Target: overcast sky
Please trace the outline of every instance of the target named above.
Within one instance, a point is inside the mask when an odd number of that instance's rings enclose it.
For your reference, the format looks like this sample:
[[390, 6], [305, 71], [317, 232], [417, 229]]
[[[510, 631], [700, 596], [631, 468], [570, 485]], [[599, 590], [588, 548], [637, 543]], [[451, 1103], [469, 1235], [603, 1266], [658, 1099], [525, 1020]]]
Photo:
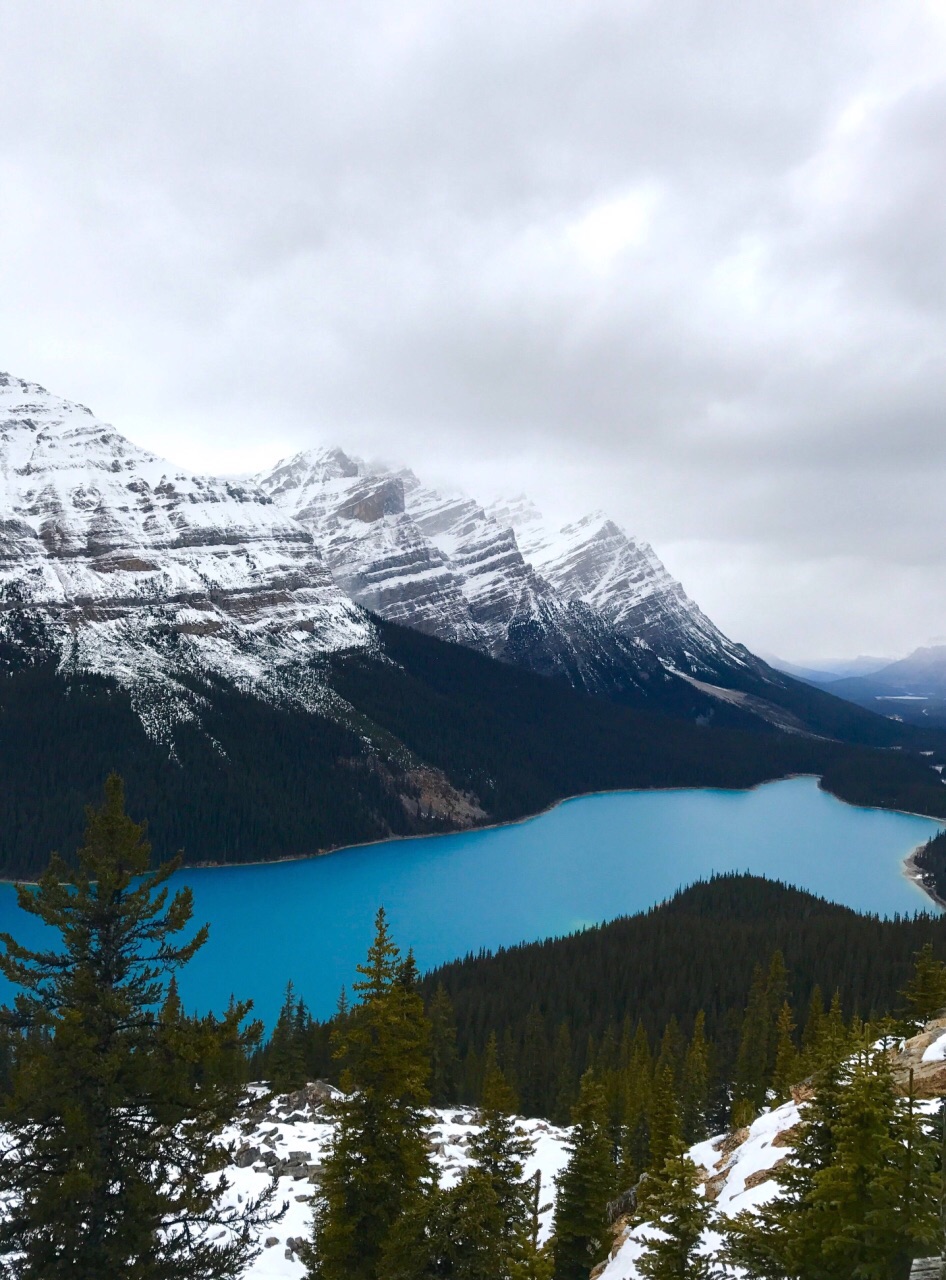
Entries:
[[333, 442], [483, 495], [526, 489], [553, 515], [601, 506], [647, 539], [702, 606], [734, 638], [793, 659], [904, 651], [946, 633], [946, 0], [654, 0], [444, 0], [434, 3], [291, 0], [0, 0], [0, 366], [88, 405], [139, 443], [198, 470], [249, 471], [311, 444]]

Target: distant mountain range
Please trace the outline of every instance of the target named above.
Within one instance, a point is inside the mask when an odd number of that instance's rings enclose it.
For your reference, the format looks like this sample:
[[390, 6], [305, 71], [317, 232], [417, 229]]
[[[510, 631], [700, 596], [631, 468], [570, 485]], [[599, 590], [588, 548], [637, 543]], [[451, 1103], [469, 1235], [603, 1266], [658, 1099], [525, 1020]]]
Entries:
[[808, 677], [822, 688], [853, 703], [906, 723], [946, 728], [946, 644], [918, 648], [906, 657], [886, 664], [867, 673], [840, 678]]
[[852, 659], [838, 659], [809, 664], [794, 663], [771, 654], [763, 654], [765, 661], [778, 670], [808, 682], [817, 683], [827, 683], [852, 676], [869, 675], [894, 661], [892, 658], [860, 655]]
[[[405, 832], [468, 825], [598, 785], [635, 785], [635, 770], [547, 770], [554, 786], [511, 786], [512, 764], [500, 779], [470, 745], [463, 767], [450, 736], [471, 710], [476, 685], [512, 707], [524, 696], [516, 669], [553, 681], [528, 685], [530, 706], [546, 698], [565, 734], [597, 715], [602, 758], [648, 735], [668, 757], [649, 781], [700, 773], [671, 767], [675, 749], [692, 762], [700, 753], [695, 740], [671, 746], [668, 736], [712, 728], [885, 746], [921, 744], [916, 731], [785, 676], [721, 633], [669, 574], [651, 548], [598, 512], [562, 529], [549, 528], [526, 497], [491, 506], [428, 488], [410, 471], [373, 468], [335, 448], [304, 452], [245, 482], [195, 475], [140, 449], [85, 408], [10, 375], [0, 374], [0, 672], [0, 865], [22, 865], [28, 847], [59, 836], [31, 810], [29, 790], [46, 771], [51, 815], [88, 798], [93, 773], [111, 762], [139, 779], [142, 799], [192, 808], [190, 823], [165, 815], [194, 858], [265, 856]], [[673, 719], [671, 730], [604, 712], [605, 703]], [[426, 647], [405, 645], [391, 623], [426, 634]], [[295, 821], [302, 799], [323, 809], [319, 823]], [[592, 698], [593, 711], [550, 690], [569, 687]], [[425, 716], [440, 724], [440, 739], [414, 731]], [[526, 730], [493, 707], [506, 737]], [[479, 666], [453, 655], [458, 645], [481, 654]], [[536, 771], [544, 752], [521, 739]], [[455, 685], [439, 688], [436, 672], [450, 670]]]

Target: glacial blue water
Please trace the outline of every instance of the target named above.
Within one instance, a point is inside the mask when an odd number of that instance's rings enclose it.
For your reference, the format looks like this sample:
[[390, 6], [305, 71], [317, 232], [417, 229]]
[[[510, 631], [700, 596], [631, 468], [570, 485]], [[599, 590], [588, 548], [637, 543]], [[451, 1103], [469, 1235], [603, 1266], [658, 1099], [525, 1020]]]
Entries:
[[[751, 791], [691, 790], [611, 793], [573, 799], [529, 821], [486, 830], [348, 849], [323, 857], [274, 864], [183, 870], [176, 879], [193, 887], [196, 922], [210, 921], [210, 940], [181, 975], [181, 992], [188, 1008], [222, 1010], [231, 994], [253, 998], [257, 1014], [271, 1026], [289, 978], [317, 1016], [332, 1012], [341, 986], [350, 985], [369, 942], [377, 906], [385, 905], [396, 941], [404, 949], [412, 945], [421, 970], [471, 951], [562, 934], [650, 907], [678, 889], [715, 872], [747, 871], [783, 880], [857, 909], [887, 915], [932, 909], [929, 898], [902, 873], [902, 858], [940, 828], [934, 820], [847, 805], [821, 791], [812, 777], [770, 783]], [[26, 942], [35, 937], [33, 922], [16, 908], [11, 885], [0, 885], [0, 927]]]

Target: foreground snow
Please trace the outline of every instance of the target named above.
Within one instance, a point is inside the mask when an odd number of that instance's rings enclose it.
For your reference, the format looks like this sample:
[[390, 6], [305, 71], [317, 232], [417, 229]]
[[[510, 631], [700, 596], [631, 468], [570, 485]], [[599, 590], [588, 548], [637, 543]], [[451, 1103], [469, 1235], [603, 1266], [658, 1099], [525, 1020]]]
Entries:
[[[333, 1126], [324, 1113], [324, 1100], [331, 1094], [327, 1086], [316, 1085], [265, 1104], [250, 1105], [246, 1118], [225, 1129], [220, 1139], [232, 1148], [233, 1159], [224, 1172], [231, 1185], [230, 1202], [243, 1201], [266, 1188], [274, 1170], [278, 1175], [278, 1202], [289, 1202], [284, 1220], [261, 1233], [262, 1254], [244, 1273], [249, 1280], [300, 1280], [305, 1269], [296, 1255], [296, 1242], [310, 1238], [312, 1218], [311, 1198], [317, 1187], [320, 1167], [331, 1140]], [[565, 1139], [568, 1132], [540, 1120], [517, 1120], [518, 1128], [532, 1140], [533, 1153], [524, 1167], [527, 1178], [541, 1173], [540, 1205], [546, 1207], [541, 1216], [541, 1240], [549, 1238], [555, 1194], [554, 1178], [566, 1162]], [[470, 1162], [465, 1149], [470, 1135], [478, 1129], [471, 1109], [431, 1110], [433, 1158], [444, 1185], [452, 1185]]]

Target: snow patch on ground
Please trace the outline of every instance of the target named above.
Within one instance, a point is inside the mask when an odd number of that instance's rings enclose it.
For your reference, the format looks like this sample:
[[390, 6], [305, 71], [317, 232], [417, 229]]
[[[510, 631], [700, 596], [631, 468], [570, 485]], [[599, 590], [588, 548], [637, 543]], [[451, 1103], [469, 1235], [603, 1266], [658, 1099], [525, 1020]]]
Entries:
[[[222, 1132], [220, 1142], [231, 1149], [231, 1160], [224, 1172], [231, 1187], [225, 1202], [236, 1205], [263, 1191], [277, 1172], [277, 1204], [288, 1203], [284, 1220], [262, 1231], [259, 1241], [265, 1245], [259, 1257], [245, 1272], [246, 1280], [301, 1280], [305, 1270], [296, 1253], [295, 1243], [310, 1238], [313, 1212], [311, 1200], [318, 1184], [320, 1167], [330, 1147], [334, 1127], [324, 1108], [324, 1099], [336, 1091], [322, 1084], [266, 1102], [258, 1089], [254, 1091], [242, 1117]], [[540, 1205], [545, 1207], [540, 1219], [540, 1237], [543, 1242], [551, 1235], [556, 1176], [565, 1165], [567, 1131], [540, 1119], [516, 1119], [517, 1128], [531, 1140], [533, 1150], [523, 1169], [526, 1179], [541, 1174]], [[470, 1162], [467, 1151], [470, 1135], [478, 1131], [475, 1112], [466, 1107], [430, 1111], [432, 1155], [443, 1185], [453, 1185]]]

